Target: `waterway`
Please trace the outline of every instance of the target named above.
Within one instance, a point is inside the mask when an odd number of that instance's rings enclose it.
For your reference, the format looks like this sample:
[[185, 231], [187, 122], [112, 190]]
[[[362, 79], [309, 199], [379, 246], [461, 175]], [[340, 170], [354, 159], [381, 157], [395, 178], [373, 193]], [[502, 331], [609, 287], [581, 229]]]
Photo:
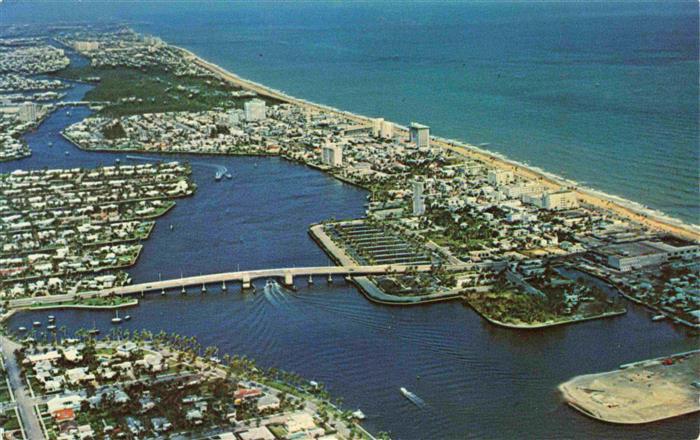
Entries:
[[[642, 308], [632, 305], [626, 316], [540, 331], [514, 331], [493, 327], [458, 302], [406, 308], [374, 305], [340, 278], [330, 285], [320, 278], [311, 288], [300, 278], [297, 292], [278, 291], [262, 294], [264, 279], [258, 283], [258, 294], [242, 294], [236, 285], [223, 294], [218, 286], [209, 286], [206, 295], [191, 287], [188, 294], [147, 295], [139, 307], [129, 310], [132, 320], [121, 325], [125, 329], [161, 330], [197, 337], [203, 345], [217, 345], [222, 353], [235, 353], [256, 359], [262, 366], [286, 369], [326, 384], [333, 395], [342, 398], [347, 409], [361, 408], [368, 416], [365, 425], [370, 431], [389, 431], [395, 439], [528, 438], [695, 438], [699, 418], [691, 416], [640, 427], [615, 426], [590, 420], [562, 404], [555, 386], [575, 375], [617, 368], [619, 364], [696, 348], [697, 341], [667, 322], [652, 322]], [[136, 266], [129, 271], [136, 282], [157, 279], [159, 271], [165, 277], [250, 268], [329, 264], [327, 258], [307, 235], [308, 224], [332, 217], [347, 218], [363, 215], [366, 193], [309, 168], [275, 158], [177, 156], [191, 161], [198, 190], [193, 197], [178, 200], [177, 207], [159, 220]], [[79, 107], [55, 112], [37, 130], [25, 136], [34, 153], [30, 158], [0, 165], [0, 172], [22, 169], [85, 167], [112, 164], [118, 158], [127, 163], [126, 154], [82, 152], [59, 136], [60, 129], [90, 114], [88, 109]], [[111, 312], [65, 311], [19, 313], [8, 322], [11, 329], [41, 321], [51, 312], [69, 334], [81, 327], [98, 326], [104, 335], [111, 330]], [[215, 183], [213, 165], [225, 165], [235, 178]], [[415, 406], [398, 391], [404, 386], [426, 402], [424, 407]]]

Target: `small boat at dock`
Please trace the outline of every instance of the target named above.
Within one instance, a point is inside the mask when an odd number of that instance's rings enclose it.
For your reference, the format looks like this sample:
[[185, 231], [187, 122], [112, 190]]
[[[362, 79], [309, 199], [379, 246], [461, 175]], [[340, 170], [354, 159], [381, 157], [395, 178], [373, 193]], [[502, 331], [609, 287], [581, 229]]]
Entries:
[[55, 331], [57, 326], [52, 324], [47, 326], [47, 329], [51, 331]]
[[115, 318], [114, 316], [111, 320], [112, 324], [118, 324], [122, 322], [122, 318], [119, 318], [118, 312], [119, 311], [115, 312]]
[[22, 332], [26, 332], [27, 330], [27, 328], [23, 326], [20, 326], [18, 329], [18, 331]]
[[100, 332], [100, 330], [96, 328], [89, 329], [87, 333], [92, 336], [98, 335]]
[[226, 174], [225, 172], [225, 176], [227, 179], [231, 179], [233, 178], [232, 174], [227, 172]]
[[658, 321], [662, 320], [666, 318], [666, 315], [661, 314], [657, 314], [659, 315], [656, 315], [651, 318], [653, 322], [654, 321]]
[[34, 327], [39, 327], [41, 326], [41, 322], [37, 321], [34, 321], [33, 324]]
[[128, 321], [131, 320], [131, 316], [129, 315], [125, 315], [124, 320], [124, 321]]
[[48, 321], [51, 322], [55, 322], [55, 316], [51, 315], [48, 316]]

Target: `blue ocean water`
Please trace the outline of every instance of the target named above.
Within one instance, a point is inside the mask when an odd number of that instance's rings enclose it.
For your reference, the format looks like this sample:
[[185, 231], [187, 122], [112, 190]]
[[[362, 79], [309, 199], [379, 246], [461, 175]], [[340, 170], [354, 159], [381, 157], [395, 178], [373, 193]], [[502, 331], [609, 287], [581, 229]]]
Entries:
[[0, 8], [2, 24], [24, 21], [127, 21], [139, 29], [185, 47], [238, 74], [297, 96], [363, 114], [380, 116], [404, 124], [414, 120], [431, 125], [435, 134], [470, 142], [606, 192], [633, 200], [688, 222], [700, 223], [698, 120], [698, 10], [696, 2], [466, 2], [185, 2], [28, 2], [5, 2]]

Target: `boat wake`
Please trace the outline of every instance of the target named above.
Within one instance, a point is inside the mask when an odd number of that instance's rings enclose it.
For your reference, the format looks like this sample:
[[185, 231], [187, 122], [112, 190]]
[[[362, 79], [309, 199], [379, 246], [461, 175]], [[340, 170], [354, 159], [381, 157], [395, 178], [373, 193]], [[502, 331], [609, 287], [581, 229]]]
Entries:
[[416, 406], [420, 408], [424, 408], [427, 406], [424, 400], [419, 397], [415, 394], [402, 387], [400, 390], [403, 396]]
[[282, 289], [282, 287], [276, 281], [272, 280], [267, 280], [266, 284], [263, 290], [264, 297], [269, 303], [275, 307], [278, 307], [284, 303], [288, 303], [289, 301]]

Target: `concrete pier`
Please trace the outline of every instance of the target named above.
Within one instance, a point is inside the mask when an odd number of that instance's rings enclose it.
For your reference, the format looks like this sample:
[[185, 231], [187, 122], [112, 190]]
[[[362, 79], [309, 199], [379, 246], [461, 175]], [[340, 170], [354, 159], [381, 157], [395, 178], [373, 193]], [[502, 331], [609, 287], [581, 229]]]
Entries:
[[251, 279], [250, 275], [246, 274], [243, 274], [241, 278], [242, 284], [242, 289], [246, 290], [251, 288]]
[[284, 285], [287, 286], [293, 286], [293, 275], [291, 271], [285, 271], [284, 274]]

